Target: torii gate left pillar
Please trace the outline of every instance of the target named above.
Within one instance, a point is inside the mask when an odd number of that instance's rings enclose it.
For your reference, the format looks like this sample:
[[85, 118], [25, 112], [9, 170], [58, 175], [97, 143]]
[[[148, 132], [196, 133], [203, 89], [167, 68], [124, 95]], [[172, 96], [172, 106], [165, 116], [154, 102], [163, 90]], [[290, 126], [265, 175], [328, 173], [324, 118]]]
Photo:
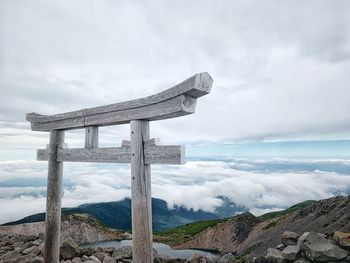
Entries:
[[[45, 230], [44, 263], [59, 263], [59, 256], [62, 186], [63, 162], [93, 162], [116, 163], [131, 163], [132, 217], [133, 263], [153, 263], [152, 236], [151, 173], [151, 164], [184, 164], [184, 146], [160, 146], [158, 139], [150, 139], [149, 121], [172, 118], [194, 113], [197, 98], [209, 94], [213, 81], [208, 73], [199, 73], [175, 86], [162, 92], [148, 97], [104, 106], [48, 116], [31, 113], [27, 114], [27, 120], [31, 122], [31, 128], [35, 131], [50, 131], [50, 143], [47, 149], [38, 149], [36, 159], [48, 161], [48, 173], [47, 196]], [[98, 147], [98, 127], [123, 124], [130, 123], [130, 141], [123, 141], [121, 147], [110, 147], [102, 148]], [[67, 148], [64, 144], [64, 130], [85, 128], [85, 148]]]

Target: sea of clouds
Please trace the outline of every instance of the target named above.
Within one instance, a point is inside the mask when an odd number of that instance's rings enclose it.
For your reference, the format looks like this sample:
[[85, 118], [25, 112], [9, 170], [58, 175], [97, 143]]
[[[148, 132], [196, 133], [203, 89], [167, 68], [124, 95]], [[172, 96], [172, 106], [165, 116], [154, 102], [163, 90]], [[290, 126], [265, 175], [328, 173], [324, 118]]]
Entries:
[[[222, 201], [218, 196], [226, 196], [237, 205], [246, 207], [256, 215], [285, 208], [302, 201], [312, 199], [318, 200], [338, 195], [350, 195], [350, 160], [341, 159], [311, 160], [276, 159], [267, 160], [223, 159], [193, 159], [182, 166], [152, 165], [152, 196], [166, 200], [170, 208], [175, 205], [196, 210], [214, 211], [216, 207], [221, 205]], [[0, 161], [0, 223], [16, 220], [31, 214], [45, 211], [47, 162], [25, 161]], [[130, 196], [130, 165], [104, 164], [83, 164], [65, 163], [64, 171], [63, 207], [71, 207], [86, 203], [109, 201], [117, 201]]]

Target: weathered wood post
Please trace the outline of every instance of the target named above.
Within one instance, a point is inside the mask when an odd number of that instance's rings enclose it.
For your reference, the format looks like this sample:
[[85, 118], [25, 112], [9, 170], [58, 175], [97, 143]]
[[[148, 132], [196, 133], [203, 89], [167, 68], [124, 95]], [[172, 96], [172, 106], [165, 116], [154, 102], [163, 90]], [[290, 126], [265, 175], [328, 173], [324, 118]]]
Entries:
[[[153, 263], [152, 234], [151, 173], [150, 164], [183, 164], [185, 160], [184, 147], [175, 145], [159, 145], [159, 140], [150, 138], [149, 125], [150, 121], [160, 120], [178, 117], [195, 113], [196, 99], [210, 92], [213, 81], [208, 73], [199, 73], [171, 88], [144, 98], [92, 108], [53, 115], [42, 115], [30, 112], [26, 116], [27, 120], [31, 122], [31, 130], [36, 131], [50, 131], [50, 144], [48, 149], [38, 149], [37, 154], [37, 160], [49, 160], [45, 235], [44, 258], [44, 263], [59, 263], [59, 257], [62, 183], [62, 176], [63, 162], [93, 162], [116, 163], [131, 163], [132, 209], [133, 263]], [[99, 148], [98, 143], [98, 127], [103, 126], [119, 125], [130, 123], [131, 129], [131, 141], [123, 141], [121, 147], [111, 147]], [[65, 130], [76, 129], [85, 128], [85, 148], [67, 148], [63, 146]]]
[[64, 138], [64, 131], [54, 130], [50, 132], [50, 138], [49, 151], [50, 151], [48, 163], [48, 173], [47, 190], [46, 213], [45, 231], [44, 250], [44, 262], [59, 263], [59, 250], [60, 238], [61, 216], [62, 183], [63, 167], [63, 162], [57, 160], [58, 152], [59, 148], [63, 148]]
[[140, 262], [149, 263], [153, 262], [152, 233], [152, 219], [151, 188], [151, 175], [150, 164], [145, 164], [144, 143], [150, 139], [149, 132], [149, 121], [134, 120], [130, 122], [131, 128], [131, 173], [132, 181], [131, 179], [132, 191], [132, 230], [133, 252], [133, 262]]

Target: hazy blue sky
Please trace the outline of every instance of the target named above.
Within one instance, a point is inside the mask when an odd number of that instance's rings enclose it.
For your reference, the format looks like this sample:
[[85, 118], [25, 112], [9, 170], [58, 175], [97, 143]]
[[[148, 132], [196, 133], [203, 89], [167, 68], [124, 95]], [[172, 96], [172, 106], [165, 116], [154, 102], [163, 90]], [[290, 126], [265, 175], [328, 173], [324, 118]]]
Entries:
[[[232, 159], [193, 159], [184, 166], [152, 166], [153, 195], [167, 200], [171, 204], [211, 211], [221, 202], [217, 195], [223, 195], [257, 213], [279, 209], [307, 199], [319, 199], [350, 192], [350, 0], [288, 0], [242, 0], [238, 1], [180, 0], [176, 1], [82, 0], [0, 0], [0, 223], [43, 210], [45, 206], [45, 183], [48, 164], [35, 162], [35, 150], [47, 146], [48, 133], [32, 132], [24, 117], [27, 112], [50, 114], [113, 103], [145, 96], [164, 90], [199, 72], [208, 71], [214, 80], [211, 94], [199, 99], [195, 114], [175, 119], [151, 123], [151, 137], [159, 137], [163, 143], [186, 144], [188, 157], [226, 156]], [[69, 206], [90, 202], [119, 200], [130, 194], [130, 172], [128, 166], [83, 164], [67, 164], [64, 171], [65, 181], [63, 204]], [[102, 146], [116, 146], [129, 137], [128, 125], [100, 129]], [[66, 141], [70, 147], [83, 146], [84, 130], [66, 132]], [[254, 158], [249, 161], [232, 157]]]

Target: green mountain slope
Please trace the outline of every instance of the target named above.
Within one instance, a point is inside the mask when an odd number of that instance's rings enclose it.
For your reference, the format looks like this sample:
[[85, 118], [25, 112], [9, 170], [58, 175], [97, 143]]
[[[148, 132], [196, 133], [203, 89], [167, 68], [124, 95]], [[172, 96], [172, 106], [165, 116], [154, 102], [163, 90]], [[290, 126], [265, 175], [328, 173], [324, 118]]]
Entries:
[[[166, 202], [164, 200], [153, 198], [152, 200], [153, 222], [153, 229], [156, 231], [172, 228], [177, 226], [201, 220], [210, 220], [229, 216], [244, 210], [243, 208], [237, 207], [227, 200], [223, 200], [223, 206], [218, 208], [217, 212], [212, 213], [203, 211], [202, 210], [194, 211], [192, 209], [188, 210], [182, 207], [176, 207], [173, 209], [169, 209]], [[81, 205], [75, 208], [62, 208], [62, 214], [65, 215], [80, 213], [86, 213], [91, 215], [107, 226], [112, 228], [130, 231], [131, 229], [131, 199], [125, 199], [117, 202], [111, 202], [88, 204]], [[10, 225], [41, 221], [45, 221], [45, 213], [40, 213], [38, 214], [34, 214], [17, 221], [7, 223], [3, 225]]]

